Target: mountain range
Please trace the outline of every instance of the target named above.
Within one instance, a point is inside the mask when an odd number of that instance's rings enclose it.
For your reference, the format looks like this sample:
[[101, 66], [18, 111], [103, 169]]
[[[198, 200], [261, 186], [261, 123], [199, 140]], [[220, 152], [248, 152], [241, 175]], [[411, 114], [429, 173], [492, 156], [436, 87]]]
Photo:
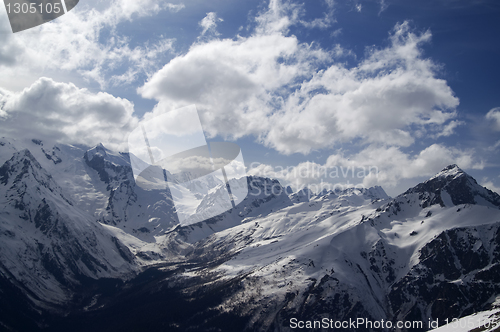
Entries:
[[[185, 226], [179, 224], [169, 190], [146, 189], [136, 185], [127, 153], [115, 153], [101, 145], [90, 147], [48, 143], [40, 140], [18, 140], [1, 138], [0, 146], [0, 328], [9, 331], [293, 331], [294, 324], [318, 321], [346, 322], [361, 318], [373, 322], [422, 322], [422, 326], [402, 327], [400, 331], [426, 331], [453, 319], [495, 310], [500, 300], [500, 196], [483, 187], [456, 165], [450, 165], [428, 180], [393, 198], [389, 197], [381, 187], [313, 193], [307, 189], [292, 194], [275, 179], [252, 177], [231, 180], [230, 188], [248, 185], [249, 195], [234, 208], [202, 222]], [[193, 190], [202, 190], [208, 194], [195, 208], [200, 214], [217, 204], [218, 191], [225, 190], [226, 184], [214, 179], [192, 180]], [[348, 325], [346, 331], [392, 331], [396, 330]]]

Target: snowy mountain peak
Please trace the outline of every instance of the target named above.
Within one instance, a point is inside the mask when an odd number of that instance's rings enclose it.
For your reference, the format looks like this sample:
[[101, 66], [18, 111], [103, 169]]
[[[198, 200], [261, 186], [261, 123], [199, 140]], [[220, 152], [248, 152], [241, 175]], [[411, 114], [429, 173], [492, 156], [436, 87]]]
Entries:
[[132, 172], [130, 165], [129, 157], [127, 153], [115, 153], [107, 149], [101, 144], [100, 144], [90, 149], [85, 152], [83, 158], [87, 165], [97, 171], [101, 180], [102, 181], [109, 185], [114, 180], [129, 180], [131, 176]]
[[101, 144], [103, 143], [99, 143], [99, 144], [92, 148], [86, 151], [84, 155], [84, 158], [87, 163], [101, 163], [105, 161], [109, 162], [115, 166], [126, 166], [130, 167], [130, 162], [129, 158], [128, 153], [116, 153], [108, 149]]
[[102, 157], [106, 157], [107, 155], [106, 148], [101, 144], [103, 143], [99, 143], [99, 144], [92, 148], [87, 151], [87, 155], [90, 161], [91, 160], [92, 160], [95, 155], [101, 156]]
[[44, 169], [28, 149], [24, 149], [15, 153], [12, 158], [5, 162], [0, 168], [0, 184], [4, 184], [4, 188], [0, 187], [0, 196], [6, 197], [9, 205], [14, 206], [16, 210], [25, 211], [22, 218], [31, 220], [40, 204], [45, 198], [50, 197], [71, 206], [73, 205], [63, 194], [61, 189], [50, 174]]
[[365, 188], [358, 188], [354, 187], [348, 188], [342, 191], [338, 196], [350, 196], [355, 195], [360, 196], [364, 196], [376, 199], [386, 199], [390, 197], [385, 193], [385, 192], [382, 187], [378, 186], [373, 186], [375, 187]]
[[363, 190], [363, 194], [368, 197], [375, 199], [388, 199], [390, 198], [385, 191], [381, 186], [375, 186]]
[[[309, 188], [305, 187], [304, 188], [296, 192], [290, 194], [289, 197], [293, 203], [295, 203], [308, 202], [314, 195], [314, 194]], [[291, 187], [288, 187], [284, 190], [288, 193], [292, 191]]]
[[96, 145], [95, 148], [98, 149], [102, 150], [106, 150], [102, 143], [100, 143]]
[[[3, 309], [19, 298], [38, 307], [64, 307], [63, 318], [36, 315], [30, 316], [41, 325], [53, 321], [61, 328], [91, 321], [104, 328], [126, 326], [128, 317], [139, 319], [136, 327], [173, 325], [175, 318], [163, 314], [173, 307], [193, 308], [193, 325], [179, 324], [179, 330], [221, 330], [211, 322], [227, 317], [236, 321], [252, 320], [246, 330], [288, 330], [289, 317], [300, 316], [315, 320], [329, 315], [338, 322], [364, 316], [371, 320], [427, 321], [460, 316], [485, 308], [500, 291], [500, 196], [484, 188], [456, 165], [450, 165], [428, 180], [391, 200], [381, 187], [340, 189], [316, 194], [306, 188], [293, 194], [277, 180], [252, 176], [228, 180], [234, 201], [242, 201], [223, 213], [193, 224], [180, 225], [171, 192], [166, 190], [147, 190], [136, 185], [127, 155], [110, 151], [100, 144], [91, 149], [59, 145], [49, 150], [49, 142], [27, 141], [29, 150], [22, 150], [20, 143], [0, 139], [0, 263], [0, 292], [8, 301], [0, 301], [0, 326], [9, 312]], [[222, 205], [222, 193], [227, 194], [227, 183], [217, 178], [195, 179], [194, 175], [185, 173], [192, 185], [186, 191], [206, 191], [204, 198], [188, 201], [198, 215]], [[137, 315], [151, 299], [165, 301], [146, 308], [152, 315]], [[242, 187], [249, 189], [244, 198], [238, 196]], [[25, 305], [21, 302], [16, 310], [24, 314]], [[14, 287], [21, 296], [9, 294]]]
[[365, 188], [351, 187], [341, 190], [324, 190], [317, 195], [317, 197], [338, 198], [336, 197], [342, 198], [358, 196], [364, 198], [364, 199], [379, 200], [389, 199], [389, 197], [381, 186], [373, 186], [375, 187]]
[[404, 193], [399, 195], [376, 210], [371, 219], [380, 219], [390, 220], [396, 216], [399, 218], [421, 218], [421, 214], [428, 217], [433, 214], [432, 210], [443, 208], [459, 212], [462, 208], [454, 208], [459, 205], [467, 205], [471, 206], [476, 205], [496, 209], [500, 208], [500, 195], [497, 194], [479, 185], [476, 180], [462, 170], [456, 165], [450, 165], [428, 180], [409, 189]]
[[14, 154], [11, 160], [10, 164], [21, 161], [22, 160], [27, 159], [34, 163], [34, 164], [37, 168], [41, 168], [40, 164], [38, 162], [32, 154], [28, 149], [24, 149]]
[[467, 175], [462, 169], [455, 164], [451, 164], [438, 173], [429, 180], [432, 180], [436, 178], [445, 178], [449, 180], [454, 179], [461, 176]]
[[420, 199], [423, 207], [438, 204], [442, 206], [450, 206], [464, 204], [477, 204], [498, 207], [500, 207], [500, 196], [497, 194], [479, 185], [476, 180], [466, 173], [456, 165], [449, 165], [440, 172], [425, 182], [421, 183], [405, 192], [402, 196], [415, 193], [420, 195]]
[[12, 177], [15, 176], [15, 180], [16, 182], [28, 174], [32, 174], [37, 181], [44, 183], [53, 182], [51, 176], [45, 173], [39, 163], [27, 148], [18, 152], [14, 153], [14, 155], [0, 167], [0, 183], [7, 185]]

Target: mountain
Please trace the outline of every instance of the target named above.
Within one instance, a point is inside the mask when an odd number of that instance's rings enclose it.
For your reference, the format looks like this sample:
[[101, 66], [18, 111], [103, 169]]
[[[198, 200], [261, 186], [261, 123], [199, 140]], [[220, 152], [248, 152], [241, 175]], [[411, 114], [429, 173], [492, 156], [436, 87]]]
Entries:
[[2, 203], [2, 212], [0, 212], [0, 235], [2, 246], [0, 253], [0, 267], [3, 276], [15, 280], [15, 284], [21, 284], [28, 292], [30, 299], [40, 306], [66, 303], [73, 297], [83, 281], [89, 279], [112, 278], [121, 277], [125, 279], [132, 277], [136, 271], [134, 257], [127, 247], [98, 223], [74, 205], [51, 175], [46, 172], [28, 149], [17, 152], [0, 167], [0, 199]]
[[[174, 203], [168, 190], [141, 187], [135, 182], [128, 154], [112, 152], [100, 144], [92, 148], [48, 143], [39, 140], [23, 141], [0, 139], [0, 298], [11, 298], [15, 301], [0, 301], [0, 326], [20, 331], [140, 331], [147, 330], [292, 331], [293, 320], [320, 321], [324, 318], [339, 322], [361, 318], [372, 321], [440, 322], [490, 310], [500, 293], [500, 196], [483, 187], [456, 165], [450, 165], [428, 180], [393, 198], [387, 196], [382, 187], [359, 188], [313, 193], [306, 189], [293, 194], [274, 179], [251, 177], [230, 180], [230, 188], [249, 188], [248, 196], [235, 207], [205, 221], [183, 226], [178, 223]], [[226, 184], [208, 180], [192, 183], [196, 190], [206, 188], [206, 195], [193, 202], [197, 213], [202, 214], [216, 204]], [[345, 331], [373, 331], [369, 326], [359, 326]], [[423, 326], [401, 331], [423, 331], [436, 326]]]
[[[339, 195], [332, 192], [316, 196], [307, 201], [288, 206], [235, 227], [218, 232], [198, 244], [198, 257], [215, 252], [217, 257], [225, 256], [228, 260], [217, 266], [184, 273], [176, 286], [213, 274], [221, 276], [217, 280], [232, 281], [239, 286], [220, 303], [220, 312], [229, 313], [236, 317], [246, 317], [248, 330], [290, 330], [290, 318], [305, 317], [309, 320], [320, 320], [326, 316], [339, 322], [362, 317], [370, 320], [415, 321], [427, 322], [465, 315], [488, 308], [492, 301], [492, 295], [500, 293], [497, 277], [500, 211], [497, 207], [498, 195], [479, 186], [471, 177], [454, 165], [425, 182], [392, 199], [374, 189], [364, 192], [352, 190]], [[466, 201], [459, 197], [469, 197]]]
[[500, 327], [500, 310], [498, 300], [493, 305], [493, 309], [480, 312], [476, 313], [472, 315], [466, 316], [459, 319], [450, 319], [447, 321], [445, 321], [446, 324], [438, 328], [432, 329], [432, 332], [472, 332], [476, 331], [489, 332], [493, 332], [497, 331]]
[[439, 173], [430, 179], [405, 192], [402, 196], [408, 196], [412, 194], [419, 194], [419, 198], [422, 202], [422, 208], [438, 203], [442, 206], [448, 206], [464, 204], [480, 204], [489, 206], [500, 207], [500, 199], [499, 195], [477, 184], [476, 180], [468, 175], [456, 165], [450, 165], [444, 169]]

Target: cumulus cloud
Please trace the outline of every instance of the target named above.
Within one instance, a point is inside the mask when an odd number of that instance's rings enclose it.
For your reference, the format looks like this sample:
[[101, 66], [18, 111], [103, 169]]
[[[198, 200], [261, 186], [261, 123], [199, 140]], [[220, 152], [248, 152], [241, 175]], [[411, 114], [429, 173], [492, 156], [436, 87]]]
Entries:
[[[172, 50], [173, 39], [160, 37], [156, 42], [146, 42], [142, 45], [130, 47], [128, 38], [118, 33], [116, 27], [122, 22], [131, 21], [138, 17], [143, 17], [155, 14], [162, 10], [179, 11], [184, 5], [175, 5], [162, 1], [147, 0], [138, 2], [130, 0], [115, 0], [105, 3], [81, 3], [68, 13], [53, 21], [14, 35], [8, 33], [0, 35], [0, 66], [3, 66], [4, 77], [15, 76], [19, 78], [23, 76], [32, 77], [34, 73], [42, 71], [55, 71], [78, 72], [87, 79], [97, 81], [103, 89], [110, 81], [114, 84], [121, 83], [128, 83], [136, 79], [139, 74], [157, 71], [156, 61], [164, 56], [166, 52]], [[1, 19], [2, 29], [8, 25], [6, 16]], [[3, 81], [0, 77], [0, 84], [13, 86], [13, 82]], [[109, 38], [102, 38], [103, 31], [109, 32]], [[127, 69], [118, 69], [122, 66]]]
[[333, 155], [329, 157], [326, 163], [328, 165], [341, 165], [345, 166], [350, 165], [376, 166], [379, 169], [377, 174], [373, 173], [363, 179], [363, 184], [367, 186], [372, 186], [376, 184], [383, 184], [394, 187], [400, 179], [409, 179], [421, 176], [431, 176], [446, 166], [452, 164], [456, 164], [465, 169], [482, 169], [484, 166], [484, 161], [474, 159], [474, 151], [470, 150], [462, 150], [437, 144], [433, 144], [413, 156], [403, 152], [398, 147], [369, 147], [352, 156], [347, 159], [340, 155]]
[[[214, 40], [192, 46], [189, 52], [172, 60], [149, 80], [138, 92], [144, 97], [156, 99], [160, 101], [155, 111], [173, 109], [194, 103], [202, 113], [205, 128], [212, 135], [220, 134], [235, 137], [251, 134], [260, 135], [268, 130], [269, 123], [269, 115], [275, 110], [275, 106], [279, 107], [283, 100], [279, 94], [292, 81], [302, 76], [311, 76], [311, 67], [315, 62], [328, 60], [328, 53], [318, 50], [314, 50], [305, 45], [300, 44], [295, 37], [286, 37], [278, 33], [274, 33], [246, 38]], [[288, 64], [288, 59], [297, 63]], [[282, 63], [277, 63], [278, 59], [283, 59]], [[297, 58], [301, 58], [299, 62], [295, 62]]]
[[[20, 70], [28, 72], [34, 68], [60, 69], [79, 72], [82, 76], [97, 81], [103, 86], [110, 84], [118, 85], [134, 82], [140, 72], [148, 73], [155, 72], [138, 91], [141, 96], [159, 101], [153, 111], [145, 115], [146, 121], [159, 114], [196, 103], [206, 132], [212, 136], [219, 135], [232, 139], [252, 135], [262, 144], [284, 154], [300, 153], [305, 154], [318, 149], [334, 150], [345, 142], [353, 143], [360, 152], [350, 155], [332, 154], [324, 164], [307, 162], [282, 169], [264, 165], [253, 168], [249, 173], [277, 178], [298, 188], [312, 184], [335, 183], [330, 177], [336, 173], [345, 180], [344, 173], [354, 170], [355, 177], [366, 186], [380, 184], [395, 186], [400, 180], [432, 175], [448, 164], [455, 163], [464, 168], [482, 168], [484, 163], [475, 160], [473, 151], [455, 149], [439, 144], [434, 144], [416, 153], [403, 152], [422, 136], [433, 138], [452, 135], [461, 122], [457, 120], [456, 108], [459, 101], [445, 80], [438, 78], [439, 66], [423, 55], [422, 45], [431, 41], [431, 31], [415, 31], [408, 22], [399, 23], [389, 32], [387, 47], [366, 49], [366, 56], [348, 67], [344, 58], [357, 59], [339, 44], [325, 50], [316, 44], [303, 43], [288, 31], [292, 25], [326, 29], [334, 23], [333, 12], [334, 0], [326, 0], [328, 11], [324, 17], [309, 22], [303, 21], [303, 6], [286, 1], [270, 0], [268, 8], [255, 18], [256, 27], [249, 36], [221, 40], [216, 29], [221, 19], [212, 11], [199, 24], [203, 35], [212, 38], [199, 38], [185, 54], [180, 54], [156, 71], [157, 60], [173, 48], [173, 40], [164, 38], [155, 43], [148, 43], [132, 48], [128, 39], [116, 33], [118, 23], [150, 15], [162, 10], [179, 11], [184, 6], [155, 1], [116, 0], [101, 10], [80, 6], [55, 22], [38, 27], [42, 33], [0, 36], [0, 66], [13, 71], [4, 77], [11, 77]], [[42, 78], [20, 92], [0, 91], [0, 126], [6, 135], [35, 137], [89, 145], [101, 142], [113, 148], [122, 148], [127, 135], [138, 123], [131, 102], [105, 93], [92, 93], [75, 85]], [[490, 110], [486, 116], [500, 131], [500, 108]], [[100, 34], [106, 27], [112, 35], [104, 44], [100, 41]], [[364, 171], [362, 178], [358, 177], [358, 171]], [[28, 64], [22, 70], [18, 64]]]
[[32, 85], [21, 92], [14, 93], [0, 90], [0, 126], [2, 135], [19, 138], [30, 138], [45, 139], [67, 143], [93, 145], [101, 142], [111, 148], [123, 149], [127, 134], [138, 125], [138, 119], [133, 116], [134, 106], [130, 101], [103, 92], [93, 93], [85, 89], [81, 89], [70, 83], [59, 83], [47, 78], [41, 78]]
[[342, 175], [342, 170], [337, 174], [333, 174], [334, 170], [313, 162], [304, 162], [294, 166], [288, 166], [284, 167], [280, 166], [273, 166], [257, 163], [253, 163], [247, 173], [248, 175], [272, 178], [277, 179], [285, 186], [291, 186], [295, 192], [307, 187], [316, 193], [324, 189], [332, 189], [337, 185], [347, 185], [350, 179], [346, 180]]
[[486, 120], [490, 121], [493, 127], [496, 130], [500, 131], [500, 107], [498, 107], [490, 110], [485, 116]]
[[411, 146], [416, 138], [425, 135], [437, 137], [451, 135], [460, 122], [454, 122], [458, 100], [446, 82], [436, 76], [439, 68], [432, 60], [423, 57], [421, 46], [431, 40], [431, 31], [415, 32], [407, 21], [396, 25], [389, 35], [390, 45], [384, 48], [374, 48], [367, 51], [367, 56], [355, 66], [348, 68], [340, 58], [349, 54], [340, 45], [328, 50], [302, 43], [294, 36], [286, 33], [292, 24], [300, 24], [300, 7], [289, 3], [272, 0], [267, 11], [256, 18], [257, 27], [251, 36], [232, 39], [216, 39], [193, 45], [187, 53], [176, 57], [150, 78], [138, 91], [143, 97], [157, 99], [164, 109], [195, 103], [202, 112], [204, 125], [209, 134], [237, 138], [252, 134], [263, 144], [285, 154], [300, 153], [306, 154], [315, 149], [330, 148], [339, 143], [358, 140], [363, 144], [379, 144], [399, 146]]
[[386, 188], [395, 188], [401, 180], [434, 175], [449, 164], [456, 164], [465, 169], [480, 169], [484, 168], [484, 163], [475, 159], [474, 150], [461, 150], [437, 144], [433, 144], [416, 154], [406, 153], [397, 147], [390, 147], [370, 146], [355, 154], [346, 157], [341, 153], [331, 155], [324, 164], [320, 164], [312, 162], [304, 162], [295, 166], [281, 167], [262, 164], [252, 165], [247, 174], [276, 178], [297, 190], [304, 187], [315, 188], [331, 188], [336, 185], [358, 184], [364, 187], [371, 187], [377, 185], [382, 185]]

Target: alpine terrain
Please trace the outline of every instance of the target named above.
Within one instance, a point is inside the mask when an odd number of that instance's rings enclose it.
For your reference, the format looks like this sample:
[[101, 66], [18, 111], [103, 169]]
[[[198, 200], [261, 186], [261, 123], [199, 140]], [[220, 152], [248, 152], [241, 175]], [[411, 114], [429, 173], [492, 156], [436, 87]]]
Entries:
[[[247, 185], [250, 192], [243, 202], [230, 210], [208, 220], [187, 226], [180, 226], [169, 190], [136, 187], [128, 153], [114, 153], [101, 145], [92, 148], [50, 143], [35, 139], [26, 141], [0, 138], [0, 330], [11, 331], [292, 331], [298, 329], [313, 331], [427, 331], [460, 318], [497, 317], [500, 300], [500, 196], [480, 185], [456, 165], [450, 165], [428, 180], [391, 199], [381, 187], [314, 193], [306, 189], [293, 193], [274, 179], [253, 177], [231, 180], [230, 188]], [[215, 178], [192, 181], [193, 189], [208, 194], [196, 206], [196, 213], [202, 213], [218, 203], [218, 191], [226, 189], [226, 184]], [[478, 324], [466, 330], [482, 328]]]

